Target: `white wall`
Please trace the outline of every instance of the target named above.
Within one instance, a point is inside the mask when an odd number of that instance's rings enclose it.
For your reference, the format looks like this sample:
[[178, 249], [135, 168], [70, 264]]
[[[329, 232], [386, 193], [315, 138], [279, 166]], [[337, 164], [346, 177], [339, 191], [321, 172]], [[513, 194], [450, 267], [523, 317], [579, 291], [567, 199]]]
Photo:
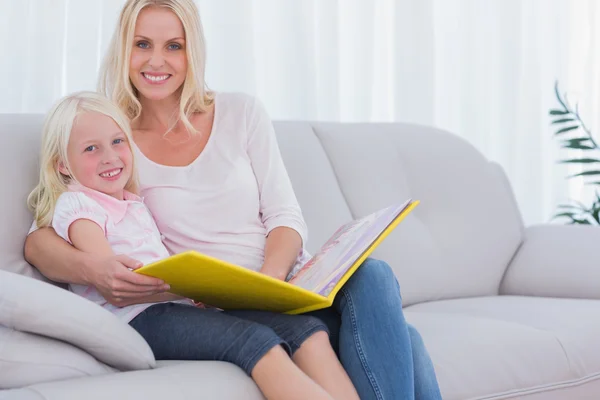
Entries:
[[[488, 157], [501, 163], [508, 172], [527, 223], [546, 222], [554, 212], [556, 204], [572, 197], [585, 200], [591, 192], [578, 181], [566, 181], [567, 169], [554, 163], [562, 154], [552, 136], [547, 110], [555, 104], [553, 89], [555, 79], [580, 102], [580, 112], [592, 131], [600, 129], [598, 107], [600, 96], [600, 32], [595, 21], [600, 21], [600, 3], [591, 0], [199, 0], [208, 46], [207, 82], [213, 90], [247, 92], [260, 96], [274, 118], [349, 121], [405, 121], [442, 127], [467, 138]], [[0, 0], [0, 78], [0, 112], [44, 112], [57, 98], [71, 91], [94, 88], [99, 64], [124, 0]]]

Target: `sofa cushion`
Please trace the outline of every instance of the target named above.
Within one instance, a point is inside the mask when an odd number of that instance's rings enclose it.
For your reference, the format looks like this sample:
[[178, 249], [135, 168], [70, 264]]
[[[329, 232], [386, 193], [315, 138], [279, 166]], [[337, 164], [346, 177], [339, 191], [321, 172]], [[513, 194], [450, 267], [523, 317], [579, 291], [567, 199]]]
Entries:
[[352, 220], [352, 214], [346, 203], [327, 155], [314, 132], [309, 122], [275, 122], [274, 126], [278, 135], [278, 141], [282, 156], [285, 162], [287, 171], [292, 182], [295, 193], [302, 210], [303, 216], [309, 228], [308, 239], [305, 245], [308, 251], [314, 254], [340, 226]]
[[576, 399], [586, 399], [600, 387], [600, 300], [542, 298], [509, 296], [449, 300], [419, 304], [404, 309], [407, 320], [419, 330], [432, 358], [445, 400], [474, 399], [511, 399], [515, 398], [548, 400], [569, 398]]
[[0, 270], [0, 324], [13, 329], [45, 336], [65, 341], [81, 348], [106, 364], [122, 370], [143, 369], [151, 368], [156, 364], [152, 351], [146, 342], [135, 330], [101, 307], [75, 294], [47, 283], [16, 274]]
[[600, 269], [598, 261], [598, 243], [600, 243], [600, 229], [593, 225], [572, 225], [544, 224], [526, 228], [524, 241], [511, 263], [506, 273], [500, 289], [500, 294], [550, 297], [600, 299]]
[[[7, 399], [29, 400], [33, 399], [58, 400], [95, 400], [118, 399], [154, 400], [175, 399], [264, 400], [260, 391], [251, 378], [245, 374], [243, 370], [231, 363], [214, 361], [189, 361], [168, 363], [164, 367], [160, 365], [156, 369], [141, 371], [134, 371], [79, 379], [69, 381], [37, 384], [24, 389], [9, 392]], [[31, 391], [41, 396], [36, 397]]]
[[0, 269], [6, 270], [39, 279], [46, 280], [38, 271], [27, 263], [23, 257], [23, 247], [26, 236], [33, 219], [32, 214], [28, 211], [26, 201], [29, 194], [36, 184], [39, 176], [39, 151], [41, 139], [43, 118], [43, 114], [0, 114], [0, 124], [3, 142], [0, 158], [0, 171], [18, 171], [18, 179], [12, 179], [8, 190], [4, 190], [0, 200], [0, 264]]
[[88, 353], [67, 343], [57, 340], [0, 326], [0, 389], [17, 388], [33, 384], [86, 376], [91, 376], [109, 373], [115, 370], [99, 362]]
[[[295, 192], [311, 194], [298, 197], [304, 214], [321, 218], [307, 218], [310, 238], [316, 232], [332, 233], [332, 220], [338, 223], [349, 209], [347, 220], [364, 216], [384, 207], [401, 202], [410, 197], [422, 202], [386, 239], [373, 255], [388, 262], [399, 279], [405, 304], [459, 297], [493, 295], [498, 293], [501, 280], [508, 264], [522, 240], [523, 224], [511, 189], [502, 170], [495, 164], [488, 161], [472, 146], [458, 136], [432, 128], [403, 124], [357, 124], [313, 123], [313, 134], [308, 129], [302, 138], [287, 124], [276, 124], [279, 142], [284, 149], [302, 143], [303, 158], [292, 152], [282, 151], [287, 168], [317, 175], [312, 170], [317, 163], [323, 176], [316, 183], [300, 174], [290, 173]], [[321, 183], [326, 177], [329, 184], [325, 188]]]

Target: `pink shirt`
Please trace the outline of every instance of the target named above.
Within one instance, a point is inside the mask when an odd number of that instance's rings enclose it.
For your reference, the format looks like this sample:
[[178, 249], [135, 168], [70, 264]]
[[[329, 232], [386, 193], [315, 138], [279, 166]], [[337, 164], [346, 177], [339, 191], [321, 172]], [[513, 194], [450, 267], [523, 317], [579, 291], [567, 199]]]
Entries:
[[[135, 152], [141, 184], [141, 193], [164, 237], [163, 242], [171, 254], [191, 249], [258, 271], [262, 266], [267, 233], [277, 227], [283, 226], [295, 229], [306, 243], [307, 228], [282, 159], [272, 124], [263, 106], [254, 98], [244, 94], [218, 93], [215, 99], [215, 112], [212, 130], [204, 151], [186, 167], [160, 165], [150, 160], [135, 146]], [[298, 258], [297, 265], [306, 261], [308, 255], [302, 251]]]
[[[53, 217], [52, 226], [59, 236], [71, 243], [68, 233], [70, 225], [77, 220], [86, 219], [95, 222], [103, 231], [112, 249], [115, 254], [125, 254], [146, 264], [168, 257], [169, 253], [161, 241], [161, 236], [151, 215], [141, 198], [129, 192], [125, 192], [125, 200], [121, 201], [110, 196], [79, 185], [73, 185], [64, 193], [58, 198]], [[70, 290], [107, 309], [128, 322], [153, 303], [138, 304], [120, 308], [109, 304], [95, 288], [83, 285], [71, 284]], [[184, 299], [183, 303], [190, 303]]]

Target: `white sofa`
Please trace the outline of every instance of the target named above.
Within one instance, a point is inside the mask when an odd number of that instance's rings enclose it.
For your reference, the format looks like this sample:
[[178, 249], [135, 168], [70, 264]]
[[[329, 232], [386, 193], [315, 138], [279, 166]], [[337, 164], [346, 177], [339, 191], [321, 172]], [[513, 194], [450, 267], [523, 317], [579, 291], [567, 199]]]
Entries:
[[[488, 160], [459, 137], [436, 129], [402, 124], [355, 124], [275, 122], [280, 146], [309, 228], [308, 248], [313, 251], [342, 223], [408, 197], [421, 200], [421, 204], [384, 242], [374, 255], [389, 262], [401, 283], [406, 318], [420, 330], [433, 360], [444, 399], [600, 400], [600, 265], [596, 259], [600, 230], [594, 227], [553, 225], [524, 227], [511, 188], [501, 168]], [[0, 399], [214, 399], [262, 399], [254, 383], [233, 365], [216, 362], [155, 362], [149, 348], [136, 332], [92, 304], [54, 286], [8, 273], [41, 277], [23, 260], [22, 245], [31, 220], [24, 201], [36, 178], [41, 115], [0, 115], [0, 160], [5, 181], [0, 210], [0, 325], [0, 395]]]

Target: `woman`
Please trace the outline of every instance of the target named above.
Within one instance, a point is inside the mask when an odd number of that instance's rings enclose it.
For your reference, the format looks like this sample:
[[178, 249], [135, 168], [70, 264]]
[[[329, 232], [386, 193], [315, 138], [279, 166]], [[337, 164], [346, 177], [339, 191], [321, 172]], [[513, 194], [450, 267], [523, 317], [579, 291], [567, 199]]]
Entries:
[[[302, 250], [305, 225], [277, 146], [271, 122], [261, 105], [252, 97], [235, 94], [215, 94], [206, 90], [204, 82], [204, 39], [197, 10], [192, 0], [129, 0], [125, 5], [104, 65], [99, 87], [131, 118], [141, 181], [141, 192], [163, 235], [165, 245], [173, 254], [191, 248], [281, 279], [307, 258]], [[312, 313], [328, 325], [331, 342], [361, 399], [441, 399], [432, 364], [418, 332], [404, 320], [398, 283], [386, 262], [368, 259], [339, 292], [333, 307]], [[121, 306], [136, 303], [140, 298], [169, 290], [163, 282], [130, 272], [140, 264], [124, 256], [100, 258], [77, 252], [47, 228], [30, 234], [25, 249], [26, 258], [47, 276], [57, 281], [92, 285], [113, 304]]]

